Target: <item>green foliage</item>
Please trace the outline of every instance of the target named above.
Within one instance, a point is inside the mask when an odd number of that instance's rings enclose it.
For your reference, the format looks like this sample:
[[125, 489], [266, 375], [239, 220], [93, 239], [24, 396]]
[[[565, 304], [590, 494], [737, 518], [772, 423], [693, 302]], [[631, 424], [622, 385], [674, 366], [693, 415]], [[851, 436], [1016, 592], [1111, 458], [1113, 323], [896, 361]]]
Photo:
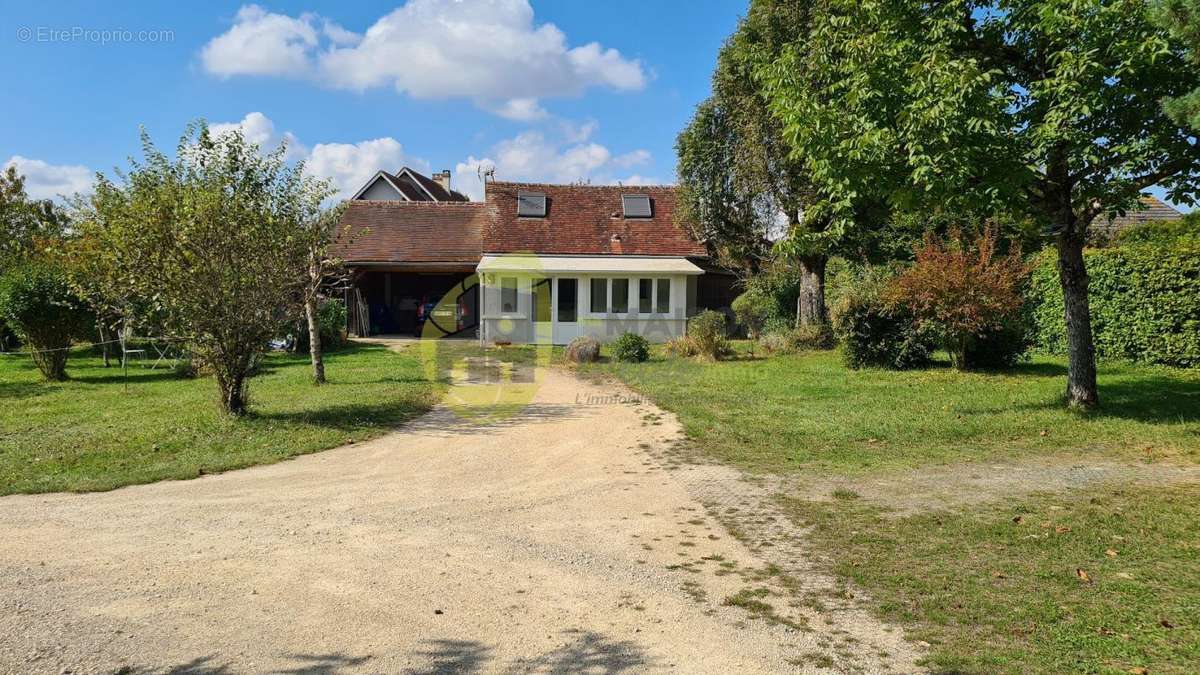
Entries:
[[564, 351], [565, 357], [570, 361], [576, 363], [589, 363], [597, 360], [600, 352], [600, 344], [594, 337], [588, 336], [580, 336], [572, 340], [567, 346]]
[[645, 362], [649, 357], [649, 343], [645, 338], [638, 334], [631, 332], [625, 332], [614, 341], [611, 346], [612, 353], [615, 360], [625, 362]]
[[731, 302], [731, 308], [740, 324], [746, 329], [748, 336], [752, 339], [757, 339], [767, 324], [768, 320], [777, 314], [777, 306], [774, 298], [768, 294], [759, 285], [749, 288]]
[[43, 259], [25, 262], [7, 272], [0, 280], [0, 314], [19, 334], [30, 351], [34, 362], [46, 380], [62, 380], [66, 378], [65, 368], [72, 339], [85, 333], [90, 323], [90, 316], [81, 300], [73, 293], [62, 270]]
[[759, 0], [753, 3], [719, 53], [712, 81], [712, 96], [698, 106], [692, 119], [677, 139], [680, 220], [693, 228], [700, 241], [706, 241], [723, 264], [754, 274], [770, 256], [769, 233], [778, 229], [777, 214], [787, 214], [794, 254], [824, 252], [835, 236], [819, 218], [798, 219], [812, 189], [803, 160], [785, 140], [778, 119], [772, 114], [753, 76], [754, 63], [764, 53], [773, 54], [806, 29], [808, 6], [788, 0]]
[[988, 328], [973, 336], [967, 344], [964, 361], [972, 368], [987, 369], [991, 370], [1011, 368], [1028, 359], [1029, 352], [1034, 345], [1034, 333], [1027, 307], [1021, 310], [1004, 317], [999, 324]]
[[1002, 213], [1021, 206], [1042, 223], [1082, 231], [1097, 214], [1133, 207], [1144, 188], [1161, 183], [1174, 198], [1195, 195], [1200, 187], [1200, 148], [1191, 141], [1191, 132], [1163, 113], [1161, 100], [1190, 93], [1200, 82], [1200, 71], [1187, 62], [1184, 45], [1152, 21], [1146, 2], [1135, 0], [1102, 3], [1065, 0], [1024, 0], [995, 4], [958, 0], [940, 3], [834, 0], [811, 17], [811, 29], [796, 37], [790, 46], [758, 60], [754, 73], [791, 146], [804, 155], [810, 176], [838, 221], [853, 222], [862, 200], [876, 200], [902, 209], [935, 208]]
[[[1200, 242], [1180, 240], [1170, 245], [1134, 245], [1088, 250], [1085, 254], [1090, 279], [1089, 294], [1097, 354], [1103, 358], [1125, 359], [1185, 367], [1200, 366]], [[1062, 324], [1063, 303], [1054, 256], [1046, 254], [1040, 257], [1031, 282], [1030, 297], [1036, 332], [1036, 346], [1041, 350], [1056, 354], [1065, 353], [1066, 341]]]
[[321, 221], [321, 203], [333, 193], [327, 183], [307, 176], [302, 165], [288, 166], [284, 161], [285, 147], [265, 155], [237, 130], [213, 137], [202, 122], [189, 127], [172, 158], [164, 154], [143, 134], [144, 161], [135, 163], [119, 184], [100, 176], [90, 211], [81, 221], [82, 236], [96, 240], [94, 266], [107, 270], [106, 278], [121, 280], [133, 296], [154, 299], [154, 310], [166, 334], [187, 339], [194, 354], [215, 373], [222, 408], [230, 414], [243, 414], [247, 408], [246, 387], [249, 369], [281, 327], [296, 317], [303, 302], [313, 255], [307, 224]]
[[[1154, 4], [1155, 18], [1162, 27], [1167, 30], [1185, 46], [1188, 52], [1189, 66], [1193, 71], [1200, 70], [1200, 0], [1156, 0]], [[1182, 124], [1188, 124], [1194, 129], [1200, 129], [1200, 86], [1190, 91], [1164, 101], [1164, 107], [1171, 116]]]
[[746, 293], [754, 293], [771, 298], [763, 325], [764, 332], [790, 329], [795, 323], [796, 304], [799, 296], [800, 274], [796, 264], [789, 265], [779, 259], [764, 268], [761, 273], [748, 278], [744, 283]]
[[[317, 316], [322, 350], [331, 350], [336, 349], [346, 344], [347, 340], [345, 332], [347, 316], [347, 310], [343, 300], [336, 298], [328, 298], [317, 305]], [[291, 327], [295, 338], [294, 352], [307, 353], [309, 349], [309, 334], [308, 327], [305, 321], [300, 321]]]
[[61, 237], [66, 229], [67, 216], [50, 200], [31, 200], [25, 190], [24, 177], [18, 173], [15, 166], [11, 165], [0, 176], [0, 275], [6, 269], [20, 263], [46, 244]]
[[931, 363], [936, 338], [928, 331], [921, 329], [912, 313], [902, 305], [887, 300], [885, 291], [891, 277], [884, 269], [867, 273], [852, 285], [844, 289], [832, 313], [833, 330], [841, 346], [846, 366], [857, 369], [871, 367], [894, 369], [906, 369], [926, 367]]
[[690, 319], [687, 324], [687, 335], [694, 341], [700, 356], [711, 359], [717, 359], [727, 354], [730, 350], [727, 337], [726, 315], [713, 310], [705, 310]]
[[1117, 233], [1112, 240], [1114, 245], [1142, 244], [1169, 245], [1183, 239], [1200, 242], [1200, 213], [1188, 213], [1183, 218], [1175, 220], [1151, 221], [1137, 224], [1129, 227]]

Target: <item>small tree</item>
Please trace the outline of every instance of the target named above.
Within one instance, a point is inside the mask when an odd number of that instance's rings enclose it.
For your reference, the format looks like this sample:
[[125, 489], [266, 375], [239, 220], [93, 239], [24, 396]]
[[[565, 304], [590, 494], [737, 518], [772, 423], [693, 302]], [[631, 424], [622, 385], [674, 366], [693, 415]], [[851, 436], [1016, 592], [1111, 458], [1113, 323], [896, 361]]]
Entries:
[[1001, 330], [1010, 318], [1019, 311], [1022, 303], [1021, 287], [1029, 271], [1022, 259], [1019, 248], [1014, 247], [1006, 256], [996, 256], [996, 232], [990, 225], [970, 244], [965, 243], [960, 231], [955, 230], [944, 240], [932, 234], [927, 235], [923, 245], [916, 250], [914, 264], [892, 282], [889, 295], [891, 300], [908, 306], [918, 321], [941, 337], [957, 369], [969, 368], [968, 354], [972, 341], [991, 331]]
[[757, 287], [750, 287], [731, 302], [731, 308], [740, 324], [746, 328], [748, 336], [752, 339], [758, 339], [766, 326], [775, 309], [775, 299]]
[[305, 274], [302, 295], [302, 303], [309, 336], [309, 348], [313, 370], [314, 383], [319, 385], [326, 382], [319, 310], [323, 290], [344, 277], [344, 267], [341, 260], [333, 253], [333, 242], [350, 237], [348, 226], [340, 231], [338, 226], [344, 209], [344, 204], [332, 209], [321, 210], [303, 214], [300, 220], [300, 232], [307, 250]]
[[212, 369], [219, 387], [221, 408], [232, 415], [243, 414], [247, 407], [247, 381], [254, 363], [283, 324], [294, 316], [303, 299], [311, 246], [302, 226], [331, 194], [328, 184], [304, 175], [303, 165], [285, 165], [283, 147], [265, 156], [237, 130], [212, 137], [203, 122], [189, 126], [173, 159], [160, 152], [143, 132], [144, 163], [136, 161], [118, 185], [101, 175], [97, 184], [92, 217], [85, 220], [83, 235], [95, 236], [105, 261], [138, 297], [153, 298], [156, 317], [168, 334], [188, 341], [195, 356]]
[[30, 351], [33, 360], [46, 380], [59, 381], [66, 379], [66, 364], [72, 339], [85, 331], [91, 318], [84, 304], [73, 292], [63, 271], [48, 260], [29, 260], [9, 270], [0, 279], [0, 315], [16, 330]]

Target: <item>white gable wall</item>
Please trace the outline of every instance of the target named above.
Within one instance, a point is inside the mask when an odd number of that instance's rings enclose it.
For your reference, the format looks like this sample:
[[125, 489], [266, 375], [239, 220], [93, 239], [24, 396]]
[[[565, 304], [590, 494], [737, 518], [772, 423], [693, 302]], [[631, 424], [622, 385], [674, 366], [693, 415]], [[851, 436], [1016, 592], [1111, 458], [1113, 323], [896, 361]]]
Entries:
[[375, 179], [373, 183], [362, 192], [357, 198], [361, 200], [382, 201], [404, 201], [405, 197], [383, 177], [380, 176]]

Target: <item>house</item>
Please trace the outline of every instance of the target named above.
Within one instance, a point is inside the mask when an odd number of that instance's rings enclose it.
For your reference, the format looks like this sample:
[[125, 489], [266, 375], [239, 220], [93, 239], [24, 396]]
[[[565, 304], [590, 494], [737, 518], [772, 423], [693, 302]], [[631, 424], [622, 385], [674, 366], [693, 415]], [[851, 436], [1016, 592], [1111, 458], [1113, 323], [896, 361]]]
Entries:
[[1100, 243], [1109, 241], [1118, 233], [1131, 226], [1147, 222], [1177, 220], [1183, 218], [1182, 214], [1170, 206], [1150, 195], [1144, 195], [1140, 198], [1141, 204], [1141, 209], [1110, 218], [1099, 217], [1092, 225], [1090, 235], [1093, 241]]
[[705, 246], [675, 221], [675, 187], [566, 185], [487, 181], [484, 201], [472, 202], [450, 188], [448, 170], [428, 178], [406, 167], [395, 173], [379, 172], [348, 202], [343, 221], [345, 235], [338, 252], [352, 272], [347, 295], [350, 333], [357, 335], [385, 334], [476, 337], [485, 342], [543, 343], [564, 344], [584, 334], [608, 341], [629, 330], [658, 342], [685, 334], [687, 319], [704, 308], [727, 308], [733, 296], [732, 275], [711, 264]]

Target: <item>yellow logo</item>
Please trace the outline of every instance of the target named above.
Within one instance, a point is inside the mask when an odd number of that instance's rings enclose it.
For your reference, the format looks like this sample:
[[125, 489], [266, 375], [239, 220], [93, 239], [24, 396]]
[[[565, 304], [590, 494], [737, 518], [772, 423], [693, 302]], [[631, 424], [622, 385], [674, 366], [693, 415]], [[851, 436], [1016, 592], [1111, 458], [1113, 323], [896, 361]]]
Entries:
[[[477, 275], [472, 275], [443, 296], [438, 302], [426, 308], [419, 347], [426, 378], [446, 383], [449, 388], [443, 403], [463, 420], [479, 424], [492, 424], [518, 415], [532, 402], [544, 378], [552, 353], [552, 339], [549, 322], [530, 321], [520, 315], [491, 317], [481, 312], [497, 303], [486, 303], [485, 293], [499, 292], [491, 278], [482, 285]], [[501, 340], [509, 336], [520, 336], [521, 324], [528, 324], [533, 343], [504, 346], [481, 346], [478, 341], [466, 339], [440, 339], [456, 334], [465, 314], [477, 311], [483, 315], [472, 317], [482, 331], [484, 321], [492, 321], [490, 339]], [[513, 260], [514, 273], [519, 270], [523, 278], [536, 279], [541, 268], [535, 255]]]

